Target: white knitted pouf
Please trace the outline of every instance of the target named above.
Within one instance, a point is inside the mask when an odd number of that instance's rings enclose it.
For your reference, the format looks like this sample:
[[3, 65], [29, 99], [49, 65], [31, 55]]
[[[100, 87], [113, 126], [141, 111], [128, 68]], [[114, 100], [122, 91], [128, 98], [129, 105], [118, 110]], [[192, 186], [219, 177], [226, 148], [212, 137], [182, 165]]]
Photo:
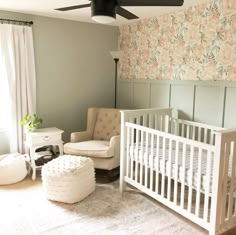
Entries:
[[0, 158], [0, 185], [6, 185], [16, 183], [22, 180], [26, 177], [27, 173], [26, 161], [25, 160], [24, 155], [23, 155], [16, 153], [15, 154], [11, 154], [1, 155]]
[[95, 173], [93, 161], [89, 158], [85, 157], [74, 156], [68, 155], [63, 155], [49, 162], [43, 166], [42, 171], [42, 181], [44, 190], [48, 199], [51, 200], [67, 203], [74, 203], [80, 201], [86, 197], [90, 194], [95, 190]]

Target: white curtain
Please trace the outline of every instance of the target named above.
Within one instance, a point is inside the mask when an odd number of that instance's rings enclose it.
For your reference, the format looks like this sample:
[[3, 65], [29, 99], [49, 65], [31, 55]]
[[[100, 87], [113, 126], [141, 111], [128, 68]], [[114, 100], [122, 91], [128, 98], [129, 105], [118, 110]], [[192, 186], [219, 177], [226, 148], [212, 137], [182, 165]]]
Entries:
[[10, 152], [13, 153], [15, 152], [24, 153], [24, 134], [23, 129], [20, 125], [20, 121], [22, 120], [24, 114], [32, 114], [36, 113], [36, 80], [35, 65], [33, 41], [32, 28], [28, 26], [3, 24], [0, 24], [0, 75], [1, 83], [6, 87], [5, 92], [5, 107], [2, 107], [0, 111], [7, 111], [3, 114], [8, 118], [6, 121], [6, 125], [8, 125], [10, 146]]

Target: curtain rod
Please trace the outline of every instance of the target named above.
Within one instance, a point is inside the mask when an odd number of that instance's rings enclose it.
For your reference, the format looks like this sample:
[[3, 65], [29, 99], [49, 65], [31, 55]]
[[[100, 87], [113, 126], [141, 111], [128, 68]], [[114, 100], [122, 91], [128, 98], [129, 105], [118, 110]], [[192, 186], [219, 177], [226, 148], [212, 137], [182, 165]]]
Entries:
[[18, 20], [6, 19], [0, 18], [0, 21], [6, 21], [10, 23], [10, 22], [21, 23], [28, 25], [32, 25], [33, 23], [33, 21], [22, 21]]

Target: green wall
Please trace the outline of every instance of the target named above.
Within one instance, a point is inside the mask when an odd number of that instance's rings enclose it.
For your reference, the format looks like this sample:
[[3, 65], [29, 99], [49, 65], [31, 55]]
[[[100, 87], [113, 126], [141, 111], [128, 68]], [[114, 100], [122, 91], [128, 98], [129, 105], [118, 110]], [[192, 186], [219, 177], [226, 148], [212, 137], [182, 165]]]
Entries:
[[37, 113], [44, 119], [43, 127], [50, 127], [54, 126], [66, 131], [63, 135], [63, 141], [68, 142], [71, 131], [78, 131], [86, 129], [86, 119], [88, 107], [113, 107], [114, 101], [114, 62], [109, 52], [111, 50], [117, 50], [118, 40], [118, 28], [116, 27], [58, 19], [10, 12], [0, 11], [0, 18], [6, 18], [31, 21], [34, 21], [33, 27], [35, 54], [37, 78]]

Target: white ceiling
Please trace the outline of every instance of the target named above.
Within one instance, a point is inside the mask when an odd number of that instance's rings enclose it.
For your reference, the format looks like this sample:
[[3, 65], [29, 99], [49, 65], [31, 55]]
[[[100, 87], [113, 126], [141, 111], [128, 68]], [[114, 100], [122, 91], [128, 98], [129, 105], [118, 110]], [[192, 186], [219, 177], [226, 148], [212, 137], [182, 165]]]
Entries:
[[[64, 7], [83, 4], [89, 3], [89, 0], [0, 0], [0, 10], [3, 10], [17, 12], [30, 14], [57, 18], [94, 23], [91, 19], [91, 15], [90, 8], [86, 8], [62, 12], [54, 10], [56, 8]], [[184, 5], [181, 7], [123, 7], [130, 11], [141, 19], [146, 18], [157, 16], [167, 13], [182, 10], [192, 6], [208, 2], [211, 0], [184, 0]], [[119, 25], [126, 24], [134, 22], [134, 20], [128, 20], [124, 18], [117, 15], [117, 21], [112, 25]]]

